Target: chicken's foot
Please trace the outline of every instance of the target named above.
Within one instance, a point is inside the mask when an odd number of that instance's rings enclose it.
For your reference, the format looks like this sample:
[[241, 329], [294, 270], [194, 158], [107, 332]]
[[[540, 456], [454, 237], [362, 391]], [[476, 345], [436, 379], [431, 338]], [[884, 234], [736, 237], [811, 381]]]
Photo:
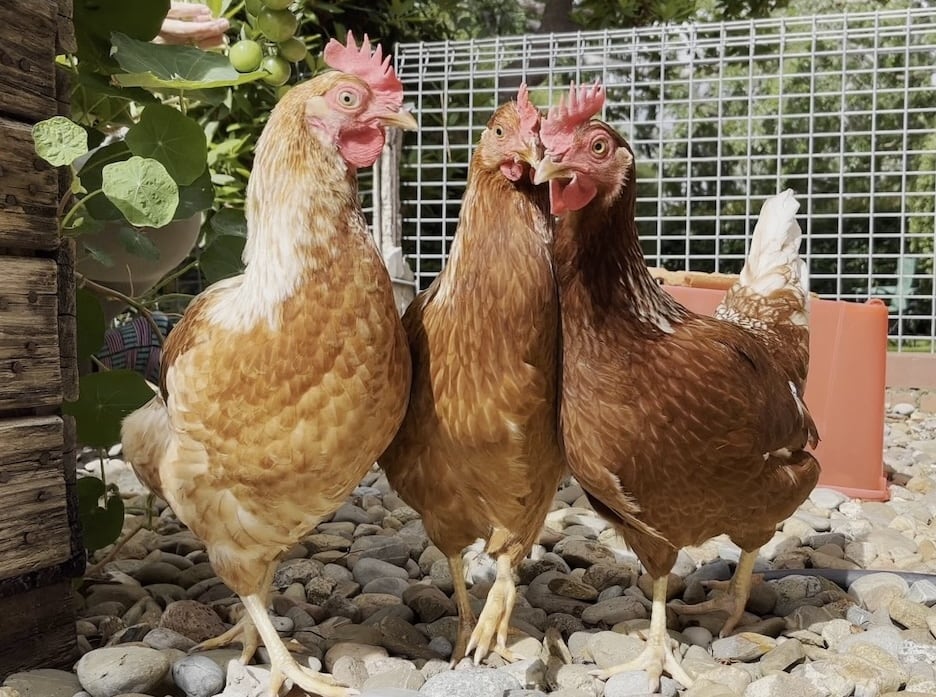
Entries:
[[[497, 570], [495, 580], [489, 592], [482, 611], [467, 646], [467, 654], [475, 651], [474, 662], [477, 666], [490, 651], [497, 653], [510, 663], [517, 659], [506, 645], [509, 628], [509, 623], [516, 597], [516, 588], [513, 577], [511, 554], [500, 554], [496, 560]], [[496, 635], [496, 644], [492, 646]]]
[[253, 657], [259, 645], [259, 636], [256, 628], [249, 614], [244, 614], [235, 625], [217, 637], [203, 641], [192, 648], [192, 652], [209, 650], [226, 646], [232, 643], [240, 642], [243, 648], [239, 661], [242, 665], [247, 665]]
[[[692, 605], [675, 604], [671, 606], [676, 613], [682, 615], [692, 615], [707, 614], [720, 611], [727, 613], [728, 617], [720, 633], [721, 638], [730, 635], [737, 625], [743, 615], [750, 593], [753, 582], [753, 571], [758, 555], [758, 549], [752, 552], [742, 551], [736, 569], [728, 585], [726, 594]], [[706, 585], [713, 588], [722, 584], [718, 582], [710, 582]]]
[[[238, 662], [244, 665], [249, 664], [253, 657], [259, 645], [259, 636], [255, 625], [245, 608], [243, 615], [238, 620], [233, 627], [216, 637], [204, 641], [193, 647], [190, 651], [203, 651], [223, 647], [239, 641], [242, 645], [242, 652]], [[264, 607], [268, 604], [270, 589], [277, 565], [276, 563], [271, 563], [267, 567], [264, 577], [261, 594]]]
[[475, 618], [468, 593], [465, 578], [462, 555], [459, 553], [448, 557], [448, 563], [454, 586], [454, 598], [458, 613], [459, 620], [457, 637], [451, 658], [451, 663], [453, 667], [466, 655], [468, 643], [475, 626]]
[[693, 681], [681, 666], [673, 653], [672, 641], [667, 632], [666, 623], [666, 600], [667, 576], [663, 576], [653, 581], [653, 595], [650, 626], [646, 647], [637, 657], [630, 661], [606, 669], [591, 671], [591, 675], [603, 680], [621, 672], [643, 670], [647, 672], [650, 685], [650, 692], [658, 692], [660, 687], [660, 679], [663, 673], [667, 673], [675, 680], [686, 687], [691, 687]]
[[291, 680], [295, 686], [312, 694], [322, 697], [351, 697], [358, 694], [358, 691], [341, 685], [329, 676], [299, 665], [289, 653], [285, 645], [277, 633], [267, 613], [266, 605], [261, 595], [256, 594], [241, 598], [270, 655], [271, 670], [270, 697], [277, 697], [283, 682], [287, 679]]

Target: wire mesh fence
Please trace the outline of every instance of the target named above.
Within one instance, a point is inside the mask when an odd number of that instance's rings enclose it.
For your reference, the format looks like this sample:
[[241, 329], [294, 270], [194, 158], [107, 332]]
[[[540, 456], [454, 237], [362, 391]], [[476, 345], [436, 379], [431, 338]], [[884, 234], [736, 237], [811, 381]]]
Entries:
[[755, 217], [764, 198], [790, 186], [797, 193], [813, 290], [825, 298], [860, 301], [877, 296], [889, 304], [891, 337], [902, 350], [934, 350], [936, 322], [933, 257], [936, 222], [936, 14], [930, 9], [792, 18], [540, 36], [506, 37], [470, 41], [401, 44], [394, 60], [421, 127], [404, 144], [400, 191], [404, 248], [421, 289], [428, 285], [444, 264], [456, 226], [472, 146], [497, 103], [514, 96], [521, 79], [529, 84], [534, 102], [545, 105], [557, 99], [570, 83], [602, 79], [609, 93], [603, 116], [629, 139], [638, 157], [638, 224], [648, 263], [669, 268], [732, 273], [741, 269]]

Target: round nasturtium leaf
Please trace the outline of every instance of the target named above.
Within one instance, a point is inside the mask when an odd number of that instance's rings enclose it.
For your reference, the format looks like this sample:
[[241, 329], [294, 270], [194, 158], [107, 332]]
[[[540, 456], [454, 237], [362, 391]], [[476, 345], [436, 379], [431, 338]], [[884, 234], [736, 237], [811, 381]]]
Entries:
[[32, 136], [37, 154], [53, 166], [70, 165], [75, 159], [88, 152], [88, 134], [84, 129], [64, 116], [56, 116], [37, 123], [32, 127]]
[[138, 123], [134, 124], [127, 132], [125, 142], [133, 154], [142, 157], [152, 158], [163, 164], [175, 182], [181, 186], [193, 183], [205, 171], [207, 156], [207, 140], [202, 128], [197, 122], [173, 108], [158, 104], [152, 104], [145, 108]]
[[75, 417], [78, 441], [90, 447], [108, 448], [120, 441], [120, 428], [122, 419], [154, 397], [154, 393], [140, 374], [130, 370], [112, 370], [83, 375], [79, 380], [79, 400], [63, 403], [63, 412]]
[[102, 188], [105, 195], [123, 214], [132, 225], [138, 226], [161, 227], [171, 222], [179, 202], [179, 191], [176, 183], [162, 164], [154, 159], [133, 156], [127, 160], [108, 164], [102, 170], [103, 179]]

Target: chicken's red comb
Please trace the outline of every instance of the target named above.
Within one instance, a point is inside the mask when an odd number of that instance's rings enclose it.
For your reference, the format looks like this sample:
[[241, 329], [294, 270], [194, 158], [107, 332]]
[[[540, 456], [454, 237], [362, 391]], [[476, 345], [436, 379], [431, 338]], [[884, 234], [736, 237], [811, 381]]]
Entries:
[[597, 79], [593, 85], [576, 87], [574, 81], [570, 86], [568, 102], [561, 95], [559, 104], [551, 107], [546, 118], [542, 121], [540, 135], [544, 146], [550, 153], [561, 153], [571, 147], [574, 130], [580, 125], [587, 122], [602, 109], [605, 101], [605, 88]]
[[539, 132], [540, 122], [540, 111], [530, 102], [528, 89], [526, 83], [521, 83], [518, 93], [516, 102], [520, 118], [521, 133], [524, 135], [534, 135]]
[[353, 34], [349, 29], [347, 36], [347, 45], [343, 45], [333, 37], [324, 48], [324, 62], [331, 68], [354, 75], [368, 84], [373, 91], [397, 98], [397, 107], [402, 101], [402, 84], [390, 63], [390, 56], [383, 57], [382, 47], [378, 44], [372, 54], [369, 38], [365, 33], [360, 49], [356, 44]]

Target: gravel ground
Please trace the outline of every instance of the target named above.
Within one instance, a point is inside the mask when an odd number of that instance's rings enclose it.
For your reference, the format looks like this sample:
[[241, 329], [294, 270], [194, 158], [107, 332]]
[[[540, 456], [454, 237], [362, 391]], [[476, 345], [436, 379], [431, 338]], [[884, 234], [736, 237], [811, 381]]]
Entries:
[[[509, 666], [497, 655], [477, 669], [465, 660], [453, 670], [448, 665], [456, 626], [451, 580], [442, 554], [428, 541], [418, 516], [390, 488], [376, 468], [331, 519], [289, 553], [276, 574], [273, 613], [277, 628], [304, 663], [326, 671], [370, 697], [623, 697], [649, 694], [644, 672], [622, 673], [602, 683], [588, 673], [635, 656], [642, 649], [641, 632], [648, 626], [650, 583], [631, 551], [588, 506], [578, 485], [569, 481], [558, 493], [539, 543], [520, 568], [512, 650], [523, 659]], [[885, 457], [892, 499], [885, 503], [853, 501], [831, 489], [818, 489], [761, 551], [761, 568], [773, 575], [754, 588], [745, 620], [734, 635], [719, 640], [720, 618], [669, 618], [686, 670], [696, 683], [688, 691], [664, 677], [661, 694], [694, 697], [855, 697], [936, 695], [936, 417], [917, 393], [901, 393], [888, 406]], [[0, 697], [260, 697], [268, 680], [264, 648], [246, 668], [230, 660], [240, 655], [237, 648], [186, 654], [195, 643], [220, 633], [237, 618], [237, 599], [213, 573], [202, 544], [163, 506], [153, 528], [137, 534], [98, 578], [87, 579], [80, 589], [79, 645], [83, 654], [74, 671], [37, 670], [8, 677]], [[669, 584], [673, 597], [692, 603], [704, 598], [703, 580], [728, 577], [740, 550], [725, 537], [681, 552]], [[493, 562], [474, 547], [464, 554], [478, 611], [494, 573]], [[115, 458], [105, 467], [124, 493], [143, 490], [124, 464]], [[135, 527], [139, 519], [128, 516], [126, 530]]]

